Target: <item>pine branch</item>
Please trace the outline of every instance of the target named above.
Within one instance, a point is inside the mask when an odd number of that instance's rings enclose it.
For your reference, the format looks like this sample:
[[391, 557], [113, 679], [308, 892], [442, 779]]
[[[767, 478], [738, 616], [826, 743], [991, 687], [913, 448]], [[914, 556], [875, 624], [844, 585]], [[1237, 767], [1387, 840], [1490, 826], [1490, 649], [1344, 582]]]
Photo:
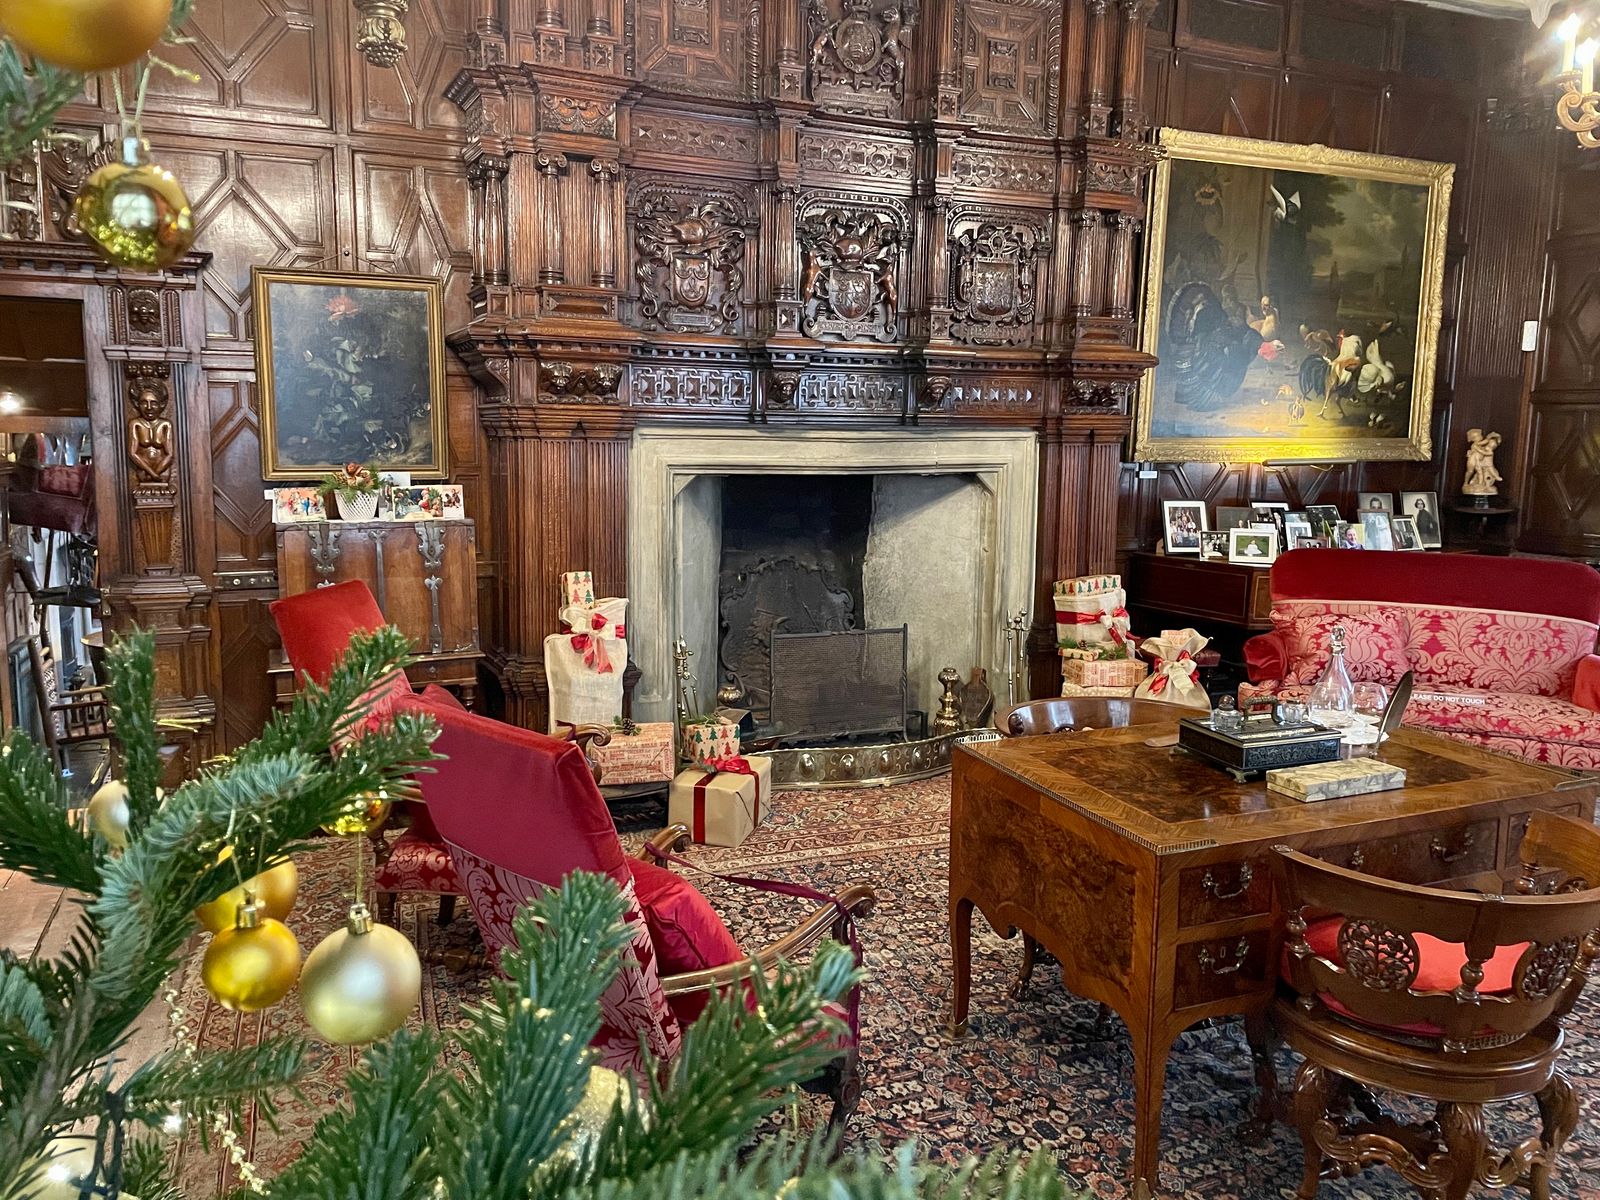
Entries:
[[320, 1121], [305, 1152], [273, 1182], [272, 1193], [287, 1200], [431, 1200], [437, 1166], [429, 1150], [437, 1135], [442, 1097], [432, 1078], [441, 1044], [430, 1029], [417, 1033], [403, 1030], [368, 1051], [359, 1067], [348, 1076], [349, 1103]]
[[270, 1118], [274, 1091], [297, 1082], [304, 1075], [314, 1054], [311, 1044], [303, 1038], [276, 1037], [248, 1046], [192, 1057], [179, 1050], [169, 1051], [140, 1065], [118, 1091], [129, 1118], [157, 1127], [168, 1116], [181, 1110], [189, 1119], [207, 1123], [219, 1111], [236, 1117], [244, 1102], [255, 1101]]
[[22, 871], [40, 882], [92, 894], [100, 889], [98, 857], [93, 839], [67, 822], [68, 805], [61, 779], [44, 751], [25, 735], [13, 729], [0, 744], [0, 831], [0, 868]]
[[106, 652], [109, 677], [105, 690], [120, 751], [120, 767], [123, 781], [127, 787], [131, 831], [140, 831], [157, 808], [156, 792], [161, 772], [160, 752], [161, 742], [155, 719], [155, 636], [148, 631], [136, 630], [113, 639]]
[[154, 1137], [130, 1138], [126, 1154], [121, 1188], [125, 1196], [137, 1196], [142, 1200], [185, 1200], [178, 1185], [176, 1160], [169, 1160], [166, 1146]]

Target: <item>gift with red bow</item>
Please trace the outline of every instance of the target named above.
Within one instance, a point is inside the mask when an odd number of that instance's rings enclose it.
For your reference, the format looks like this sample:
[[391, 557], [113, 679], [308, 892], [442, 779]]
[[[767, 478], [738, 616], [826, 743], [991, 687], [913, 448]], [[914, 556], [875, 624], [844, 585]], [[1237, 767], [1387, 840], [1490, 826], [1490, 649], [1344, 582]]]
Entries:
[[668, 822], [688, 825], [694, 842], [719, 846], [739, 846], [763, 820], [771, 798], [772, 760], [767, 756], [732, 756], [713, 759], [685, 769], [674, 778], [669, 791]]
[[1129, 636], [1129, 617], [1126, 607], [1126, 595], [1119, 575], [1099, 575], [1056, 581], [1053, 596], [1059, 647], [1063, 649], [1086, 649], [1098, 651], [1101, 658], [1128, 658], [1133, 652]]
[[1208, 639], [1191, 628], [1163, 631], [1159, 637], [1147, 639], [1140, 646], [1141, 653], [1153, 661], [1151, 676], [1136, 688], [1133, 695], [1208, 710], [1211, 706], [1208, 694], [1199, 681], [1197, 655], [1208, 643]]
[[554, 733], [561, 724], [607, 724], [622, 709], [622, 676], [628, 661], [625, 623], [628, 600], [616, 597], [594, 599], [590, 572], [567, 572], [560, 581], [565, 602], [557, 614], [561, 631], [545, 638], [545, 664], [550, 694], [550, 731]]

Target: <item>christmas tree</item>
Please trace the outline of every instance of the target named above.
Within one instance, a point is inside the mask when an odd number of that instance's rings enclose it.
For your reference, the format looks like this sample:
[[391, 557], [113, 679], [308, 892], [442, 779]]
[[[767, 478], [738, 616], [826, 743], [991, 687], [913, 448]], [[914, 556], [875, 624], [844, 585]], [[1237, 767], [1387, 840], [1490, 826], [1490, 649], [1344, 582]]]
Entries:
[[[315, 1048], [305, 1039], [282, 1037], [215, 1054], [180, 1046], [138, 1065], [118, 1061], [130, 1028], [178, 966], [197, 927], [195, 910], [240, 887], [239, 929], [258, 929], [254, 881], [290, 859], [319, 828], [397, 788], [429, 759], [434, 726], [416, 713], [370, 723], [363, 698], [404, 663], [407, 645], [394, 629], [357, 637], [325, 686], [306, 686], [255, 742], [164, 796], [157, 785], [160, 767], [151, 636], [136, 633], [108, 651], [121, 782], [92, 802], [88, 830], [69, 820], [61, 781], [45, 753], [15, 731], [0, 745], [0, 865], [82, 894], [81, 923], [67, 951], [51, 962], [0, 959], [0, 1200], [182, 1200], [171, 1165], [182, 1130], [226, 1120], [252, 1102], [271, 1115], [273, 1098], [301, 1077]], [[1004, 1156], [946, 1171], [918, 1162], [911, 1150], [838, 1159], [827, 1142], [756, 1133], [797, 1086], [823, 1069], [843, 1028], [830, 1009], [858, 980], [851, 954], [832, 944], [806, 965], [752, 980], [752, 997], [717, 998], [687, 1031], [679, 1058], [643, 1088], [592, 1065], [588, 1044], [600, 1025], [599, 1001], [631, 942], [619, 893], [608, 878], [577, 873], [524, 909], [516, 920], [517, 942], [462, 1031], [400, 1030], [370, 1048], [349, 1078], [347, 1103], [322, 1119], [292, 1167], [257, 1189], [292, 1200], [514, 1200], [550, 1196], [664, 1200], [679, 1197], [1064, 1197], [1053, 1162]]]

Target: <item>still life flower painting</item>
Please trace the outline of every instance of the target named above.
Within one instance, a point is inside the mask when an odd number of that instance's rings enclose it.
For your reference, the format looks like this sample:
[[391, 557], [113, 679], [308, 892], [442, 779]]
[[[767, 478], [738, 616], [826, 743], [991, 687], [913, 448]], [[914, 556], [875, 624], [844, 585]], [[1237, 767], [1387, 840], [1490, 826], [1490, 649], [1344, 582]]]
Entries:
[[447, 473], [441, 287], [436, 279], [328, 272], [256, 269], [253, 274], [258, 392], [260, 404], [263, 478], [296, 479], [325, 474], [347, 461], [364, 462], [428, 479]]

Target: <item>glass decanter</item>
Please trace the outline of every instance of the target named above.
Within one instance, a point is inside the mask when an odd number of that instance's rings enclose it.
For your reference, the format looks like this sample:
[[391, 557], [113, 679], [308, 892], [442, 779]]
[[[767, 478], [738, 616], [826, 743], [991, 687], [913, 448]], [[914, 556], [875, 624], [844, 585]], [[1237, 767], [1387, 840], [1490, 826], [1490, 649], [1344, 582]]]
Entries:
[[1355, 717], [1355, 688], [1345, 661], [1346, 632], [1342, 626], [1335, 625], [1330, 633], [1330, 656], [1328, 665], [1323, 675], [1313, 688], [1307, 699], [1308, 716], [1312, 721], [1327, 727], [1341, 729], [1347, 727]]

